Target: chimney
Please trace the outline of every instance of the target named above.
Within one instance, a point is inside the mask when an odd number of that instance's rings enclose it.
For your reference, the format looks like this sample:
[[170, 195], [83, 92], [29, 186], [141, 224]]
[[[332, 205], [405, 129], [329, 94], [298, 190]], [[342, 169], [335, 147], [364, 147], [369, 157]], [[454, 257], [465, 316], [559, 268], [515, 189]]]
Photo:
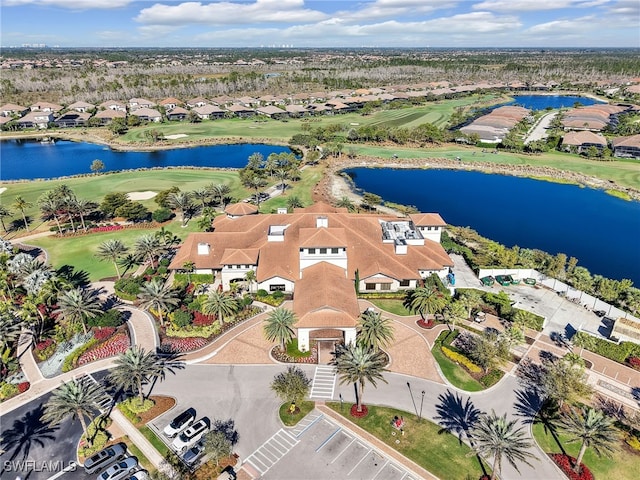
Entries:
[[209, 255], [210, 251], [210, 245], [207, 243], [198, 243], [197, 250], [197, 254], [200, 255]]

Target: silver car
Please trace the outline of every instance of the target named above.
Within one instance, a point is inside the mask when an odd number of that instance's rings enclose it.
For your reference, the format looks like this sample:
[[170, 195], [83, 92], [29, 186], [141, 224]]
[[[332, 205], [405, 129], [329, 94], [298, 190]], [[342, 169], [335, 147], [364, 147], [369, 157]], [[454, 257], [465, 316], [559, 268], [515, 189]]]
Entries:
[[127, 452], [126, 444], [122, 443], [118, 443], [101, 450], [85, 460], [84, 464], [84, 468], [87, 473], [91, 474], [100, 472], [103, 469], [115, 462], [123, 458]]
[[120, 480], [125, 478], [130, 475], [139, 470], [137, 458], [133, 457], [129, 457], [113, 465], [108, 468], [97, 477], [97, 480]]

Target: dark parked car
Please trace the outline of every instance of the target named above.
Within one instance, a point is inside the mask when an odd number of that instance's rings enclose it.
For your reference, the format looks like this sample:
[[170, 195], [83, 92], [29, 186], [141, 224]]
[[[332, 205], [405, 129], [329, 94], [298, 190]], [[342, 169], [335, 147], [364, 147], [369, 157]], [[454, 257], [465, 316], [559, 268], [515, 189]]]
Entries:
[[201, 440], [190, 448], [183, 454], [182, 459], [185, 464], [190, 468], [194, 467], [197, 463], [203, 456], [205, 452], [204, 442], [205, 441]]
[[118, 443], [102, 450], [87, 458], [84, 463], [84, 468], [86, 472], [90, 474], [98, 472], [115, 462], [123, 458], [127, 452], [126, 444], [122, 443]]

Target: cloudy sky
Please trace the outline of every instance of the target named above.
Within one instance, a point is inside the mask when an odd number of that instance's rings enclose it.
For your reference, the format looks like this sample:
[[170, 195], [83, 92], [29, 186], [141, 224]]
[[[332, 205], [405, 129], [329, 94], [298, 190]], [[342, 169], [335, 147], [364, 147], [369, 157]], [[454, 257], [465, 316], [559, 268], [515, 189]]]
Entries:
[[226, 0], [222, 1], [138, 0], [2, 0], [0, 44], [5, 47], [31, 43], [65, 46], [250, 47], [288, 46], [300, 47], [640, 47], [640, 0], [318, 0]]

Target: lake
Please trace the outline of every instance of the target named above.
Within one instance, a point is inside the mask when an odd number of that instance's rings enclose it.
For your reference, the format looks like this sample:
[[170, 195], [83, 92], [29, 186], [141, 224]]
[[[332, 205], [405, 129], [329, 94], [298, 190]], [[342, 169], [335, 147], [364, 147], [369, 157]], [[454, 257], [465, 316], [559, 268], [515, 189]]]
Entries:
[[484, 236], [510, 247], [516, 245], [526, 248], [536, 248], [553, 254], [562, 253], [575, 257], [592, 273], [619, 280], [625, 278], [632, 280], [635, 286], [640, 286], [640, 203], [621, 200], [598, 190], [517, 177], [469, 171], [374, 168], [356, 168], [345, 170], [359, 189], [380, 195], [386, 200], [405, 205], [413, 205], [423, 212], [438, 212], [447, 223], [458, 226], [469, 226]]
[[532, 110], [543, 110], [547, 108], [557, 109], [562, 108], [569, 108], [574, 106], [574, 104], [579, 103], [584, 106], [593, 105], [597, 103], [604, 103], [588, 97], [578, 96], [552, 95], [515, 95], [513, 101], [499, 106], [510, 105], [517, 105]]
[[290, 148], [260, 144], [237, 144], [193, 147], [149, 152], [117, 151], [105, 146], [90, 143], [59, 140], [54, 144], [43, 144], [35, 140], [0, 140], [0, 181], [11, 180], [49, 178], [91, 173], [90, 166], [96, 158], [103, 162], [107, 171], [176, 166], [212, 167], [221, 168], [241, 168], [246, 166], [249, 156], [259, 151], [266, 159], [271, 153], [291, 152]]

